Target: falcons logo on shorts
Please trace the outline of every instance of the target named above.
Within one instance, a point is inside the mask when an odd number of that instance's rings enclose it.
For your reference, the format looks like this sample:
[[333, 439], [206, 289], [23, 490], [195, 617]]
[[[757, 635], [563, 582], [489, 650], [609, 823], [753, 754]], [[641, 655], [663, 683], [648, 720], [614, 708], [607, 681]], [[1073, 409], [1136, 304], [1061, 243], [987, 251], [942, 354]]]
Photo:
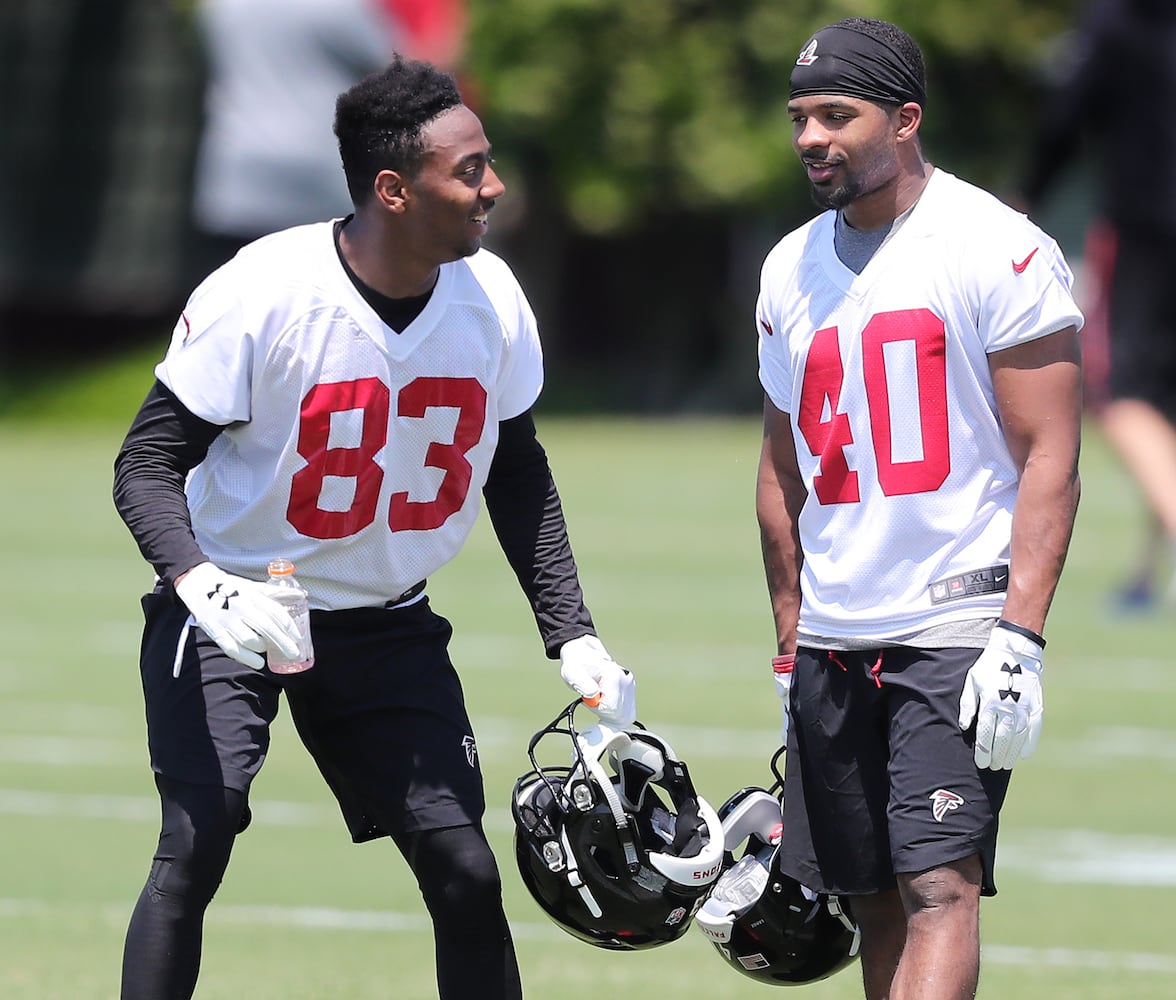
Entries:
[[462, 738], [462, 746], [465, 752], [469, 764], [471, 768], [476, 767], [476, 760], [477, 752], [474, 738], [471, 734]]
[[960, 796], [953, 792], [943, 789], [938, 789], [929, 797], [932, 804], [933, 817], [938, 822], [942, 822], [943, 818], [948, 811], [957, 809], [965, 802]]

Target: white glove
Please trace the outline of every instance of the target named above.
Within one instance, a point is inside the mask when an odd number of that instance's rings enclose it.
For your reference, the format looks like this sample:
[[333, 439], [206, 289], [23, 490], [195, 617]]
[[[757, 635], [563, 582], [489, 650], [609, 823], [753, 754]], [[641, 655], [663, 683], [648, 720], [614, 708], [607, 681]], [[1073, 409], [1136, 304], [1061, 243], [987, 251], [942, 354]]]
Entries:
[[1042, 723], [1043, 703], [1040, 679], [1044, 641], [1033, 633], [1002, 621], [993, 628], [987, 645], [967, 674], [960, 700], [959, 725], [964, 731], [976, 720], [975, 759], [977, 766], [994, 770], [1011, 769], [1019, 759], [1028, 757], [1035, 751]]
[[781, 746], [787, 746], [790, 718], [790, 690], [793, 674], [795, 654], [783, 654], [772, 657], [772, 665], [777, 693], [781, 700], [782, 706]]
[[560, 648], [561, 678], [580, 695], [585, 705], [604, 722], [620, 729], [630, 725], [636, 720], [635, 679], [629, 671], [613, 660], [597, 636], [586, 635], [568, 641]]
[[229, 574], [210, 562], [203, 562], [185, 573], [175, 584], [176, 593], [191, 612], [193, 621], [208, 634], [228, 656], [253, 669], [260, 669], [266, 665], [261, 653], [271, 650], [288, 659], [297, 659], [299, 637], [296, 623], [285, 606], [274, 598], [282, 594], [282, 589], [270, 584], [256, 582]]

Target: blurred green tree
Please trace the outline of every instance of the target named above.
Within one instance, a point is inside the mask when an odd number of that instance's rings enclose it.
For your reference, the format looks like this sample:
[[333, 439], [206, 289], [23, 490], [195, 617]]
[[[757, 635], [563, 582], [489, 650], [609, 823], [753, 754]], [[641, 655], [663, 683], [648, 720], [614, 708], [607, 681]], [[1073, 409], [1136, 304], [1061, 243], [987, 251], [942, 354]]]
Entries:
[[1017, 132], [1027, 127], [1044, 44], [1068, 25], [1076, 0], [856, 0], [497, 0], [471, 4], [471, 34], [466, 63], [476, 87], [475, 100], [493, 138], [526, 172], [541, 171], [572, 227], [586, 234], [609, 234], [642, 226], [652, 215], [778, 205], [783, 190], [802, 202], [802, 176], [791, 153], [786, 87], [793, 57], [810, 30], [849, 14], [881, 17], [901, 24], [921, 42], [929, 60], [930, 92], [927, 142], [972, 174], [999, 181]]
[[557, 358], [553, 380], [588, 403], [639, 410], [742, 408], [758, 405], [751, 313], [762, 255], [779, 236], [814, 213], [792, 150], [787, 88], [792, 61], [810, 31], [847, 15], [875, 16], [899, 23], [920, 41], [927, 57], [930, 95], [923, 142], [933, 162], [1000, 193], [1014, 181], [1018, 155], [1043, 86], [1048, 47], [1069, 25], [1078, 0], [554, 0], [473, 0], [466, 62], [468, 97], [482, 116], [509, 187], [496, 223], [498, 244], [522, 272]]

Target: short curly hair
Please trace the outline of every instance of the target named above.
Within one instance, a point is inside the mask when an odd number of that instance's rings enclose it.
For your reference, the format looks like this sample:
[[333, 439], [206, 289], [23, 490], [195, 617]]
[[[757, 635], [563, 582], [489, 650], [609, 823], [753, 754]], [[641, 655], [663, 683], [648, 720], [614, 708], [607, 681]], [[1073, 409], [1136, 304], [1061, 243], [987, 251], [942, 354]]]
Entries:
[[393, 170], [412, 176], [420, 167], [424, 153], [421, 137], [422, 127], [442, 113], [463, 103], [456, 82], [451, 75], [426, 62], [407, 59], [398, 54], [386, 68], [369, 75], [337, 98], [334, 125], [344, 172], [352, 200], [358, 208], [372, 196], [374, 178], [380, 170]]

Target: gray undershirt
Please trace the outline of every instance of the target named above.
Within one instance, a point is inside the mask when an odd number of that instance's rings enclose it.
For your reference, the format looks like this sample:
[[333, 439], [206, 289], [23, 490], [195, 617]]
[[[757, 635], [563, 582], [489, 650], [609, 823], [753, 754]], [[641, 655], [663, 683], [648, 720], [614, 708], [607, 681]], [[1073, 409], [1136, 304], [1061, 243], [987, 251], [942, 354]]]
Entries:
[[945, 623], [890, 639], [834, 637], [802, 635], [798, 637], [798, 645], [810, 648], [841, 651], [870, 650], [901, 646], [919, 648], [984, 648], [997, 618], [989, 618]]
[[837, 256], [842, 263], [856, 274], [860, 274], [872, 258], [901, 227], [909, 217], [914, 207], [914, 203], [908, 209], [885, 226], [875, 230], [858, 230], [849, 225], [842, 211], [838, 210], [835, 217], [834, 238], [834, 248]]

